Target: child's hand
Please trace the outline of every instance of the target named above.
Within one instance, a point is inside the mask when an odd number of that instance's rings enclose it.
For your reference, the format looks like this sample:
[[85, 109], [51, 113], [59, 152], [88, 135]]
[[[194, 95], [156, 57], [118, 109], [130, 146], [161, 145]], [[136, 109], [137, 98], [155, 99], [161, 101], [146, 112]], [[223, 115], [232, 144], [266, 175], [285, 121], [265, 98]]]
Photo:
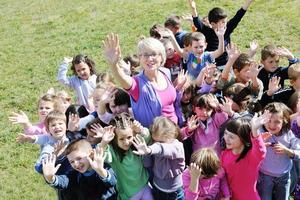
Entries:
[[92, 124], [91, 127], [91, 131], [97, 135], [92, 136], [95, 138], [102, 138], [103, 135], [105, 131], [104, 130], [104, 129], [100, 124], [96, 123], [97, 124]]
[[233, 44], [235, 43], [230, 43], [230, 44], [226, 46], [226, 51], [228, 55], [229, 59], [234, 60], [235, 60], [239, 57], [240, 53], [238, 49], [237, 45]]
[[206, 84], [212, 84], [214, 78], [214, 74], [217, 69], [216, 65], [211, 63], [207, 63], [204, 69], [202, 70], [206, 70], [204, 72], [205, 81], [208, 83]]
[[184, 13], [181, 17], [182, 20], [186, 21], [192, 25], [193, 25], [193, 18], [191, 14], [189, 13], [185, 14]]
[[19, 143], [24, 143], [26, 142], [33, 143], [35, 140], [36, 139], [34, 135], [29, 135], [21, 134], [17, 136], [16, 141]]
[[251, 61], [249, 70], [248, 72], [248, 76], [252, 79], [250, 80], [256, 79], [260, 71], [263, 67], [264, 66], [259, 67], [259, 66], [256, 62], [252, 62]]
[[187, 0], [187, 1], [192, 9], [196, 9], [196, 4], [194, 0]]
[[226, 27], [218, 27], [218, 28], [214, 30], [217, 36], [219, 37], [223, 37], [225, 33], [226, 29]]
[[101, 146], [104, 146], [111, 142], [114, 138], [115, 135], [114, 132], [115, 127], [111, 126], [107, 126], [109, 127], [105, 127], [104, 130], [102, 137], [101, 144]]
[[262, 115], [258, 117], [256, 112], [252, 119], [250, 123], [251, 124], [251, 128], [253, 133], [255, 132], [256, 133], [257, 131], [261, 126], [269, 121], [271, 117], [271, 114], [267, 109]]
[[176, 90], [178, 91], [182, 91], [184, 90], [184, 86], [187, 81], [188, 77], [187, 79], [187, 72], [188, 71], [184, 72], [183, 68], [178, 75], [177, 78], [176, 84], [174, 85]]
[[172, 31], [167, 28], [162, 29], [158, 28], [157, 29], [157, 30], [163, 39], [164, 38], [170, 38], [174, 37], [174, 35]]
[[27, 115], [22, 111], [19, 112], [21, 113], [18, 113], [12, 112], [12, 114], [9, 118], [9, 122], [10, 121], [14, 124], [19, 124], [26, 125], [30, 126], [31, 124]]
[[218, 110], [219, 109], [219, 105], [220, 105], [218, 100], [215, 95], [210, 93], [207, 97], [209, 104], [214, 110]]
[[288, 59], [293, 59], [294, 57], [294, 56], [287, 48], [283, 47], [278, 47], [276, 50], [277, 55], [282, 57], [286, 57]]
[[44, 177], [48, 183], [50, 183], [54, 182], [55, 175], [61, 165], [62, 164], [58, 164], [55, 168], [56, 156], [54, 155], [47, 155], [47, 157], [42, 161], [43, 169], [43, 173]]
[[191, 163], [189, 167], [188, 167], [190, 175], [192, 178], [199, 179], [201, 175], [202, 171], [202, 169], [195, 163]]
[[64, 152], [68, 145], [69, 144], [65, 141], [62, 140], [58, 141], [58, 142], [54, 144], [54, 149], [53, 154], [57, 157], [61, 156]]
[[273, 150], [276, 154], [288, 154], [289, 150], [290, 151], [286, 146], [285, 147], [282, 143], [278, 142], [274, 144], [272, 148]]
[[271, 96], [281, 88], [281, 85], [279, 84], [280, 82], [280, 77], [277, 77], [275, 76], [270, 79], [269, 80], [267, 95], [270, 96]]
[[188, 132], [191, 132], [195, 130], [199, 125], [198, 117], [195, 115], [191, 116], [189, 119], [188, 117], [187, 124]]
[[221, 100], [222, 104], [219, 105], [222, 111], [228, 114], [228, 116], [232, 117], [234, 113], [234, 111], [232, 109], [232, 102], [229, 98], [225, 97], [224, 96], [225, 102], [222, 98]]
[[143, 126], [140, 124], [141, 123], [136, 120], [134, 120], [131, 126], [132, 129], [135, 134], [139, 134], [142, 133], [143, 129]]
[[79, 129], [79, 123], [80, 119], [78, 115], [76, 114], [70, 113], [69, 115], [68, 130], [74, 132], [74, 131], [78, 131]]
[[138, 135], [133, 139], [132, 143], [135, 147], [137, 150], [136, 152], [134, 149], [133, 153], [137, 155], [146, 155], [151, 153], [151, 150], [147, 145], [143, 137], [142, 137]]
[[64, 57], [63, 62], [68, 64], [72, 62], [73, 58], [68, 57]]
[[104, 164], [105, 158], [107, 154], [105, 154], [103, 149], [98, 146], [94, 150], [93, 148], [92, 159], [91, 156], [87, 156], [87, 160], [89, 161], [91, 167], [102, 177], [107, 177], [107, 172], [104, 168]]
[[256, 52], [259, 46], [259, 45], [256, 40], [254, 40], [250, 42], [250, 51], [252, 52]]
[[107, 35], [106, 39], [103, 41], [102, 42], [102, 43], [104, 47], [104, 56], [107, 62], [112, 66], [116, 66], [116, 65], [121, 59], [121, 49], [119, 43], [119, 36], [115, 34], [111, 33], [112, 34]]
[[116, 87], [112, 85], [108, 86], [110, 87], [107, 87], [105, 91], [101, 97], [101, 103], [106, 104], [112, 101], [114, 101], [115, 95], [118, 91]]

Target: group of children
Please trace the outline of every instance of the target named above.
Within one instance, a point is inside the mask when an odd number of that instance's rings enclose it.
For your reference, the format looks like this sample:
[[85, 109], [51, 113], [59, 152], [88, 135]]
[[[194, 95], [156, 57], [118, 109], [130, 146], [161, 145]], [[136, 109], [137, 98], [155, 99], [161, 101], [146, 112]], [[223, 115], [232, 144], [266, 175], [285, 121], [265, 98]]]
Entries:
[[[183, 31], [181, 27], [181, 19], [174, 15], [168, 17], [164, 25], [155, 25], [150, 30], [150, 36], [160, 40], [165, 49], [166, 62], [161, 67], [176, 90], [176, 100], [174, 104], [178, 124], [164, 115], [155, 117], [150, 127], [145, 127], [133, 117], [138, 111], [140, 117], [149, 115], [144, 110], [131, 110], [131, 105], [135, 99], [124, 90], [116, 86], [110, 74], [106, 73], [97, 74], [95, 64], [88, 56], [79, 54], [73, 58], [64, 58], [59, 68], [57, 78], [59, 82], [74, 89], [77, 100], [74, 105], [66, 92], [50, 90], [38, 100], [39, 123], [32, 125], [25, 112], [13, 113], [8, 119], [15, 124], [21, 124], [25, 132], [17, 136], [17, 141], [21, 143], [28, 142], [40, 145], [40, 155], [35, 164], [35, 170], [43, 175], [46, 183], [55, 188], [59, 199], [122, 199], [143, 200], [160, 199], [164, 200], [195, 199], [238, 199], [287, 200], [291, 194], [296, 199], [300, 199], [299, 163], [300, 153], [300, 89], [300, 61], [286, 48], [267, 45], [262, 49], [260, 63], [255, 61], [253, 57], [258, 49], [258, 43], [252, 42], [248, 53], [241, 53], [229, 38], [253, 1], [247, 0], [229, 21], [224, 10], [220, 8], [213, 8], [205, 19], [199, 18], [194, 0], [188, 0], [192, 14], [194, 32]], [[122, 73], [133, 76], [144, 72], [139, 69], [140, 56], [152, 65], [158, 53], [154, 52], [149, 54], [127, 56], [123, 59], [107, 61], [120, 63]], [[289, 67], [278, 67], [279, 58], [288, 58]], [[74, 76], [66, 76], [70, 63]], [[106, 45], [113, 40], [107, 40]], [[106, 56], [112, 59], [116, 56]]]

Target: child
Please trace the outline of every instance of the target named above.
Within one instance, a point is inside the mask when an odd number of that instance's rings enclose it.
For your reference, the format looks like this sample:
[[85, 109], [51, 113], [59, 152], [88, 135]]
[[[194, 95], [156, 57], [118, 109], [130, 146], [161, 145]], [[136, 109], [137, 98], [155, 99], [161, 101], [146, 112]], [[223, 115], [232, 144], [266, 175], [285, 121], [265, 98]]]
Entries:
[[[257, 78], [259, 71], [263, 68], [261, 67], [259, 68], [258, 64], [251, 60], [248, 54], [243, 53], [239, 54], [240, 53], [235, 52], [234, 48], [227, 52], [230, 56], [228, 62], [225, 67], [217, 84], [217, 88], [221, 90], [224, 90], [235, 83], [241, 83], [248, 86], [251, 91], [251, 94], [259, 99], [260, 99], [261, 96], [263, 92], [263, 85], [261, 81]], [[230, 75], [231, 67], [232, 66], [234, 74], [234, 76]], [[232, 65], [233, 62], [233, 67]]]
[[130, 55], [129, 55], [125, 57], [124, 57], [123, 61], [129, 65], [130, 67], [130, 73], [128, 74], [133, 75], [137, 75], [139, 72], [138, 68], [140, 65], [139, 59], [137, 55], [136, 54], [132, 54]]
[[28, 118], [28, 116], [22, 111], [19, 112], [21, 113], [17, 113], [13, 112], [9, 119], [14, 124], [20, 124], [23, 126], [24, 132], [27, 135], [40, 135], [47, 134], [47, 132], [45, 126], [44, 121], [49, 112], [50, 112], [54, 109], [54, 105], [56, 100], [56, 96], [48, 94], [45, 94], [39, 99], [38, 104], [38, 109], [39, 123], [32, 125]]
[[185, 164], [184, 159], [184, 151], [183, 144], [176, 139], [178, 136], [180, 129], [169, 119], [165, 117], [161, 116], [155, 118], [153, 124], [151, 128], [152, 136], [154, 143], [148, 147], [145, 141], [142, 137], [135, 137], [133, 143], [137, 150], [132, 152], [138, 155], [145, 155], [149, 156], [152, 155], [153, 159], [153, 164], [152, 169], [154, 174], [153, 183], [153, 193], [154, 199], [169, 200], [177, 200], [184, 199], [182, 184], [182, 173], [184, 169]]
[[78, 199], [101, 199], [110, 200], [117, 199], [116, 196], [115, 186], [117, 181], [115, 175], [113, 171], [108, 165], [104, 163], [104, 151], [100, 148], [96, 148], [96, 150], [93, 150], [91, 145], [84, 139], [76, 140], [68, 145], [67, 150], [66, 148], [65, 153], [70, 163], [74, 170], [73, 170], [67, 174], [60, 175], [56, 175], [58, 168], [59, 170], [60, 165], [55, 166], [56, 158], [54, 155], [48, 156], [43, 162], [43, 174], [46, 181], [49, 185], [59, 190], [70, 189], [76, 192]]
[[188, 118], [187, 126], [181, 130], [181, 138], [184, 140], [189, 137], [191, 137], [193, 144], [193, 152], [194, 152], [201, 148], [206, 147], [214, 147], [215, 151], [220, 155], [221, 149], [219, 139], [219, 129], [224, 122], [228, 119], [228, 115], [232, 117], [233, 113], [231, 109], [231, 105], [224, 104], [223, 108], [225, 107], [224, 111], [220, 111], [218, 101], [213, 94], [205, 94], [203, 95], [198, 95], [194, 98], [193, 103], [193, 112], [196, 114], [189, 119]]
[[166, 38], [164, 38], [160, 40], [163, 44], [165, 48], [166, 52], [166, 61], [164, 67], [170, 69], [171, 75], [171, 79], [173, 83], [174, 81], [177, 77], [182, 68], [181, 61], [181, 57], [175, 50], [170, 39]]
[[266, 153], [266, 148], [262, 139], [258, 131], [259, 127], [263, 124], [269, 120], [270, 115], [266, 111], [261, 117], [254, 116], [251, 121], [251, 127], [248, 119], [242, 118], [237, 118], [229, 120], [226, 127], [224, 137], [226, 145], [226, 149], [222, 152], [221, 157], [221, 164], [225, 171], [233, 200], [247, 199], [256, 200], [260, 199], [258, 194], [256, 190], [256, 183], [258, 178], [258, 174], [259, 166], [261, 162], [264, 158]]
[[[95, 63], [87, 56], [81, 54], [74, 56], [73, 60], [69, 58], [64, 58], [64, 59], [59, 68], [57, 78], [59, 82], [72, 88], [76, 91], [77, 100], [79, 105], [84, 105], [87, 109], [90, 112], [94, 111], [94, 108], [89, 98], [91, 93], [95, 89], [97, 76], [96, 75]], [[72, 69], [74, 75], [70, 77], [67, 76], [68, 66], [68, 65], [71, 61], [72, 62], [71, 71]]]
[[257, 188], [259, 193], [262, 200], [272, 199], [273, 192], [276, 199], [288, 199], [289, 195], [290, 179], [290, 171], [292, 167], [293, 162], [291, 161], [294, 159], [299, 159], [300, 153], [300, 140], [296, 138], [292, 131], [290, 129], [290, 116], [292, 113], [288, 107], [282, 103], [276, 102], [269, 104], [265, 107], [265, 111], [269, 111], [271, 115], [270, 119], [259, 132], [269, 132], [272, 136], [265, 140], [267, 148], [267, 153], [265, 158], [262, 162], [260, 166], [260, 171], [258, 183]]
[[[204, 34], [207, 42], [207, 51], [215, 51], [218, 47], [218, 40], [219, 36], [216, 34], [216, 30], [222, 28], [226, 29], [223, 39], [225, 48], [231, 41], [230, 37], [234, 30], [237, 26], [246, 12], [253, 0], [246, 0], [241, 9], [238, 10], [234, 17], [227, 22], [227, 15], [222, 8], [214, 8], [209, 11], [208, 18], [209, 22], [211, 26], [205, 26], [201, 20], [199, 20], [195, 1], [193, 0], [188, 0], [190, 6], [192, 10], [192, 13], [194, 24], [198, 31]], [[228, 59], [226, 51], [216, 59], [216, 66], [224, 66]]]
[[132, 143], [133, 139], [136, 134], [140, 134], [144, 137], [147, 142], [149, 142], [150, 138], [149, 132], [141, 127], [135, 126], [136, 123], [132, 123], [133, 119], [127, 114], [123, 113], [115, 116], [115, 118], [110, 123], [115, 127], [111, 127], [104, 132], [100, 145], [101, 148], [105, 149], [106, 155], [106, 162], [110, 163], [116, 174], [119, 178], [117, 183], [118, 199], [125, 200], [131, 199], [135, 200], [139, 199], [144, 200], [153, 200], [150, 187], [148, 185], [148, 174], [146, 169], [144, 168], [142, 158], [134, 154], [132, 148]]
[[164, 23], [165, 28], [169, 28], [167, 29], [171, 30], [175, 37], [177, 42], [181, 48], [184, 48], [183, 43], [183, 39], [187, 33], [186, 31], [182, 30], [181, 24], [181, 20], [179, 16], [175, 15], [170, 15], [172, 16], [167, 17], [166, 21]]
[[259, 71], [258, 78], [263, 82], [264, 90], [264, 91], [268, 90], [269, 79], [275, 76], [278, 78], [280, 77], [280, 84], [281, 88], [284, 88], [284, 81], [289, 78], [288, 77], [288, 67], [278, 67], [279, 59], [279, 57], [284, 57], [288, 59], [289, 63], [289, 65], [291, 65], [297, 62], [297, 61], [300, 62], [288, 49], [284, 48], [279, 48], [273, 45], [266, 45], [261, 51], [261, 62], [264, 67], [260, 72]]
[[219, 29], [215, 31], [217, 36], [218, 36], [219, 44], [218, 49], [212, 52], [209, 52], [205, 51], [207, 45], [205, 37], [202, 33], [196, 32], [191, 33], [190, 37], [191, 45], [191, 52], [187, 52], [180, 48], [173, 34], [169, 31], [165, 33], [171, 40], [173, 45], [175, 49], [184, 60], [186, 60], [188, 74], [192, 76], [193, 79], [196, 79], [198, 75], [204, 66], [208, 63], [213, 63], [215, 58], [219, 57], [224, 51], [224, 34], [225, 30], [223, 29]]
[[288, 70], [288, 75], [290, 80], [290, 84], [291, 86], [287, 88], [280, 89], [279, 82], [280, 84], [280, 78], [274, 77], [272, 77], [269, 81], [269, 86], [267, 91], [263, 94], [260, 102], [262, 106], [268, 105], [267, 104], [275, 101], [277, 102], [281, 102], [287, 105], [288, 105], [289, 100], [293, 93], [296, 92], [300, 91], [300, 63], [296, 63], [292, 65], [291, 65]]
[[183, 172], [183, 185], [185, 193], [185, 198], [189, 200], [206, 199], [217, 199], [221, 198], [224, 200], [229, 200], [231, 195], [229, 189], [224, 170], [222, 169], [220, 161], [214, 150], [209, 148], [203, 148], [194, 152], [191, 157], [191, 163], [188, 169]]

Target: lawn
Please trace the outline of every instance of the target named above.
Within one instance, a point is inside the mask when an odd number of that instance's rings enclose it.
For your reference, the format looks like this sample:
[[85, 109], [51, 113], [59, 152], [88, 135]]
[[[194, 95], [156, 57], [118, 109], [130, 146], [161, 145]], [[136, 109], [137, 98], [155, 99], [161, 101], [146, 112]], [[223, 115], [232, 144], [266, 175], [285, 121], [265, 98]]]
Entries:
[[[15, 136], [23, 130], [17, 125], [13, 125], [8, 121], [8, 117], [11, 112], [21, 110], [25, 111], [33, 122], [37, 120], [36, 110], [38, 97], [51, 87], [62, 88], [56, 80], [58, 65], [64, 56], [73, 56], [79, 53], [85, 53], [96, 61], [98, 71], [107, 70], [107, 66], [103, 59], [101, 47], [101, 42], [109, 32], [119, 33], [120, 37], [123, 55], [135, 52], [137, 42], [142, 34], [147, 36], [149, 28], [155, 23], [163, 23], [166, 16], [170, 14], [184, 14], [190, 11], [185, 0], [91, 0], [87, 1], [79, 0], [50, 1], [44, 0], [12, 0], [8, 1], [0, 0], [1, 5], [0, 10], [0, 48], [1, 71], [0, 88], [0, 115], [1, 119], [0, 126], [0, 199], [55, 199], [55, 192], [45, 184], [43, 178], [34, 171], [33, 165], [38, 156], [39, 148], [31, 144], [20, 145], [15, 142]], [[271, 43], [287, 47], [299, 57], [300, 37], [300, 0], [256, 0], [252, 5], [233, 35], [232, 39], [242, 50], [246, 50], [251, 40], [256, 39], [261, 46]], [[202, 16], [207, 14], [210, 8], [217, 6], [225, 8], [230, 16], [233, 16], [242, 3], [242, 0], [197, 0], [198, 11]], [[185, 29], [190, 29], [190, 25], [184, 24]]]

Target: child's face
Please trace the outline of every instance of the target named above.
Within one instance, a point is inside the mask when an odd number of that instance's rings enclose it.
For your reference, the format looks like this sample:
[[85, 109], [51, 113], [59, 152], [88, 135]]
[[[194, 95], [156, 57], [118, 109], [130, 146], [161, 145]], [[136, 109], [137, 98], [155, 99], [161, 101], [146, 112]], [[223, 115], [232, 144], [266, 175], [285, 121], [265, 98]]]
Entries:
[[57, 110], [58, 110], [63, 113], [65, 113], [67, 109], [71, 104], [71, 98], [69, 97], [60, 97], [59, 102], [59, 104], [57, 106]]
[[272, 114], [270, 120], [265, 124], [265, 128], [272, 134], [277, 135], [281, 133], [282, 125], [283, 127], [283, 122], [282, 115], [278, 113], [274, 114]]
[[118, 147], [126, 151], [129, 150], [130, 147], [132, 143], [133, 139], [133, 133], [132, 129], [128, 127], [129, 128], [123, 129], [115, 129], [116, 134], [117, 138], [117, 143]]
[[199, 120], [200, 119], [202, 121], [206, 121], [211, 115], [213, 111], [212, 109], [203, 108], [197, 107], [196, 108], [195, 106], [194, 111], [196, 114]]
[[167, 135], [156, 133], [158, 134], [152, 134], [152, 137], [153, 141], [157, 142], [166, 143], [170, 143], [175, 139], [165, 136]]
[[87, 134], [87, 138], [86, 138], [90, 144], [93, 144], [91, 145], [97, 144], [101, 142], [101, 138], [97, 138], [93, 136], [97, 135], [89, 129], [87, 128], [86, 127]]
[[193, 40], [191, 45], [191, 49], [193, 53], [196, 57], [200, 57], [202, 55], [206, 48], [207, 44], [205, 41], [201, 40], [195, 41]]
[[168, 44], [164, 44], [166, 45], [164, 46], [166, 51], [166, 55], [167, 59], [172, 59], [174, 56], [175, 51], [173, 46], [172, 43], [166, 43]]
[[185, 103], [189, 103], [192, 97], [192, 93], [191, 92], [185, 93], [187, 92], [184, 92], [181, 99], [181, 102]]
[[119, 105], [115, 105], [115, 104], [112, 100], [109, 104], [110, 110], [111, 110], [113, 114], [119, 114], [124, 112], [129, 113], [129, 108], [127, 104]]
[[84, 151], [74, 150], [76, 151], [72, 151], [69, 155], [68, 153], [67, 157], [72, 167], [76, 170], [81, 173], [85, 173], [90, 167], [90, 164], [87, 158], [87, 156], [90, 156], [90, 152]]
[[249, 82], [247, 81], [250, 81], [249, 73], [250, 65], [247, 65], [243, 67], [241, 71], [238, 72], [237, 70], [234, 70], [235, 75], [238, 81], [244, 84], [247, 83]]
[[60, 119], [55, 119], [49, 122], [49, 126], [48, 128], [50, 133], [55, 139], [59, 140], [63, 138], [65, 136], [66, 132], [66, 122], [64, 120]]
[[226, 147], [227, 149], [236, 150], [242, 149], [244, 146], [244, 145], [240, 139], [239, 136], [233, 133], [228, 131], [229, 130], [225, 130], [224, 134], [225, 144], [226, 142]]
[[261, 62], [264, 66], [265, 70], [269, 72], [274, 72], [278, 67], [279, 60], [279, 56], [276, 56], [272, 57], [271, 56], [267, 57], [264, 61], [263, 59]]
[[98, 107], [101, 100], [101, 98], [104, 92], [104, 90], [100, 89], [95, 89], [93, 93], [93, 102], [96, 112], [98, 109]]
[[78, 63], [80, 64], [75, 64], [75, 69], [76, 73], [80, 79], [81, 78], [83, 80], [88, 80], [90, 76], [90, 68], [86, 63], [82, 62]]
[[45, 101], [41, 100], [39, 103], [38, 112], [38, 114], [40, 121], [44, 121], [46, 117], [49, 113], [49, 112], [53, 111], [54, 107], [54, 103], [49, 101]]
[[146, 50], [140, 54], [140, 63], [144, 70], [147, 71], [153, 71], [157, 70], [161, 66], [163, 59], [161, 55], [153, 50]]
[[211, 25], [212, 29], [224, 29], [226, 27], [227, 23], [227, 18], [224, 18], [222, 19], [215, 23], [216, 22], [212, 22]]

